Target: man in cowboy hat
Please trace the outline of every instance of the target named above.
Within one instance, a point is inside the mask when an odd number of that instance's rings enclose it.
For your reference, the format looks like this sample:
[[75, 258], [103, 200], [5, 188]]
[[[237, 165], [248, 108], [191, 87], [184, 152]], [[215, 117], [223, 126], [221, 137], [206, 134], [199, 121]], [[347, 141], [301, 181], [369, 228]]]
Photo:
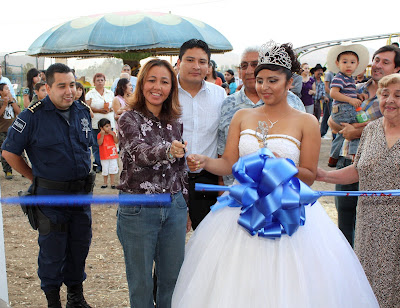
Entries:
[[[314, 113], [315, 117], [319, 120], [320, 119], [321, 111], [321, 100], [323, 100], [325, 107], [325, 105], [329, 103], [329, 99], [327, 96], [325, 91], [325, 87], [324, 83], [321, 78], [326, 70], [326, 67], [322, 67], [321, 64], [318, 63], [315, 67], [310, 70], [311, 73], [314, 77], [315, 81], [315, 89], [316, 93], [313, 95], [314, 105]], [[324, 106], [324, 111], [326, 109]]]
[[[377, 50], [372, 57], [371, 78], [365, 83], [358, 88], [357, 92], [365, 95], [364, 101], [362, 102], [361, 107], [368, 114], [371, 121], [380, 118], [382, 115], [380, 111], [378, 98], [376, 94], [379, 80], [385, 76], [398, 72], [400, 69], [400, 48], [390, 45], [385, 45]], [[355, 230], [356, 216], [357, 197], [351, 197], [344, 196], [340, 197], [335, 197], [335, 203], [338, 213], [338, 226], [345, 236], [351, 246], [353, 246]], [[338, 162], [336, 168], [340, 169], [352, 164], [351, 155], [356, 153], [349, 152], [348, 141], [361, 137], [362, 131], [369, 122], [351, 124], [343, 123], [344, 129], [330, 118], [327, 123], [331, 128], [333, 132], [340, 132], [346, 140], [342, 146]], [[345, 185], [337, 184], [336, 191], [358, 191], [358, 183]]]

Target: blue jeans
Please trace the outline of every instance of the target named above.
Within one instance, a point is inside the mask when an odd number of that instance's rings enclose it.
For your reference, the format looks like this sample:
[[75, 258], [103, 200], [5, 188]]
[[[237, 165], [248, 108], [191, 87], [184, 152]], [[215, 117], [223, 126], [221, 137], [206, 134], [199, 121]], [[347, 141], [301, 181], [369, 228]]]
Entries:
[[[338, 213], [338, 226], [348, 241], [351, 246], [354, 247], [354, 240], [356, 220], [356, 210], [358, 199], [358, 197], [351, 196], [336, 196], [335, 199], [335, 203]], [[336, 185], [336, 191], [358, 191], [358, 181], [357, 183], [349, 184], [345, 185], [339, 184]], [[345, 158], [341, 156], [338, 161], [336, 168], [341, 169], [351, 164], [351, 160]]]
[[99, 149], [99, 146], [97, 140], [97, 136], [100, 131], [99, 129], [92, 129], [93, 140], [92, 151], [94, 158], [94, 164], [97, 164], [97, 170], [101, 170], [102, 169], [101, 164]]
[[[332, 111], [331, 115], [332, 119], [338, 124], [343, 123], [353, 123], [357, 122], [356, 119], [356, 115], [355, 108], [351, 105], [346, 103], [342, 103], [336, 105], [332, 107]], [[345, 139], [341, 134], [336, 134], [335, 138], [332, 142], [330, 156], [337, 159], [339, 158], [341, 148]], [[355, 139], [350, 141], [349, 146], [349, 154], [356, 154], [359, 142], [359, 139]]]
[[323, 137], [327, 132], [329, 128], [327, 122], [331, 114], [332, 102], [332, 98], [331, 100], [330, 98], [328, 103], [324, 102], [323, 105], [323, 118], [322, 118], [320, 127], [321, 137]]
[[152, 207], [119, 205], [117, 216], [117, 235], [123, 247], [131, 307], [140, 308], [154, 308], [153, 299], [153, 280], [152, 276], [153, 260], [155, 263], [155, 270], [157, 277], [157, 294], [156, 298], [157, 308], [171, 308], [171, 300], [175, 285], [184, 257], [187, 215], [187, 206], [181, 192], [171, 195], [172, 200], [171, 207]]

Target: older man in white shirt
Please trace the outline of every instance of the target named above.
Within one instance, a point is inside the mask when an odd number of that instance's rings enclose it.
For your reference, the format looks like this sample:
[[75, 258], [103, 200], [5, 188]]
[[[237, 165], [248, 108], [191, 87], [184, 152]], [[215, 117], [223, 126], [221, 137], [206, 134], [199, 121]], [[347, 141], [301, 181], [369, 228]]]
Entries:
[[[121, 75], [123, 74], [127, 74], [129, 75], [127, 79], [129, 79], [131, 83], [132, 87], [132, 92], [134, 92], [136, 85], [137, 81], [137, 77], [133, 76], [131, 76], [131, 68], [128, 64], [124, 64], [121, 71]], [[120, 78], [116, 78], [113, 83], [111, 87], [111, 90], [114, 94], [118, 83], [118, 81], [122, 78], [120, 75]]]
[[[183, 135], [182, 136], [183, 140], [188, 142], [186, 150], [188, 154], [192, 153], [206, 155], [213, 158], [217, 158], [217, 137], [220, 114], [222, 103], [226, 96], [226, 94], [223, 88], [214, 84], [204, 81], [210, 60], [210, 51], [207, 44], [201, 40], [193, 39], [184, 43], [181, 47], [179, 57], [177, 64], [179, 69], [178, 81], [179, 93], [179, 100], [182, 107]], [[195, 183], [218, 184], [218, 176], [212, 174], [204, 170], [200, 170], [195, 173], [189, 173], [189, 214], [192, 221], [192, 226], [194, 230], [210, 210], [210, 208], [216, 201], [218, 194], [215, 192], [196, 192], [194, 189]]]

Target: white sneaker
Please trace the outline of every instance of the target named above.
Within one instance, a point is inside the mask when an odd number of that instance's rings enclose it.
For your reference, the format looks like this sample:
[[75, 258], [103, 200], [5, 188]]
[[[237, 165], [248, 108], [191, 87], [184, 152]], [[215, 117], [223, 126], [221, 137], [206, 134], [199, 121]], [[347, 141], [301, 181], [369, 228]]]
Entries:
[[322, 139], [331, 139], [329, 136], [325, 135], [320, 138]]

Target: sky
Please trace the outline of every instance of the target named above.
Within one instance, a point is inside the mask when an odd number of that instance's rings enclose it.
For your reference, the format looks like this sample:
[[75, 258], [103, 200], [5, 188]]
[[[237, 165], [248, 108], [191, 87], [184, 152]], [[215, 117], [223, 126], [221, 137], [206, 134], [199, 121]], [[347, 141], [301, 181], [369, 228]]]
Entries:
[[[26, 51], [36, 38], [49, 29], [57, 25], [82, 16], [125, 11], [164, 12], [189, 17], [200, 20], [215, 28], [229, 40], [234, 48], [233, 52], [239, 54], [248, 46], [260, 45], [272, 39], [280, 43], [291, 42], [294, 47], [325, 41], [400, 32], [398, 13], [399, 7], [396, 0], [380, 1], [379, 2], [346, 0], [329, 1], [313, 0], [304, 1], [294, 0], [264, 0], [180, 0], [122, 1], [123, 5], [115, 6], [116, 2], [101, 0], [71, 0], [64, 2], [51, 0], [29, 1], [22, 3], [20, 10], [16, 7], [18, 3], [7, 0], [2, 3], [2, 16], [0, 23], [3, 30], [0, 48], [0, 52]], [[364, 43], [368, 47], [376, 49], [385, 44], [386, 40]]]

